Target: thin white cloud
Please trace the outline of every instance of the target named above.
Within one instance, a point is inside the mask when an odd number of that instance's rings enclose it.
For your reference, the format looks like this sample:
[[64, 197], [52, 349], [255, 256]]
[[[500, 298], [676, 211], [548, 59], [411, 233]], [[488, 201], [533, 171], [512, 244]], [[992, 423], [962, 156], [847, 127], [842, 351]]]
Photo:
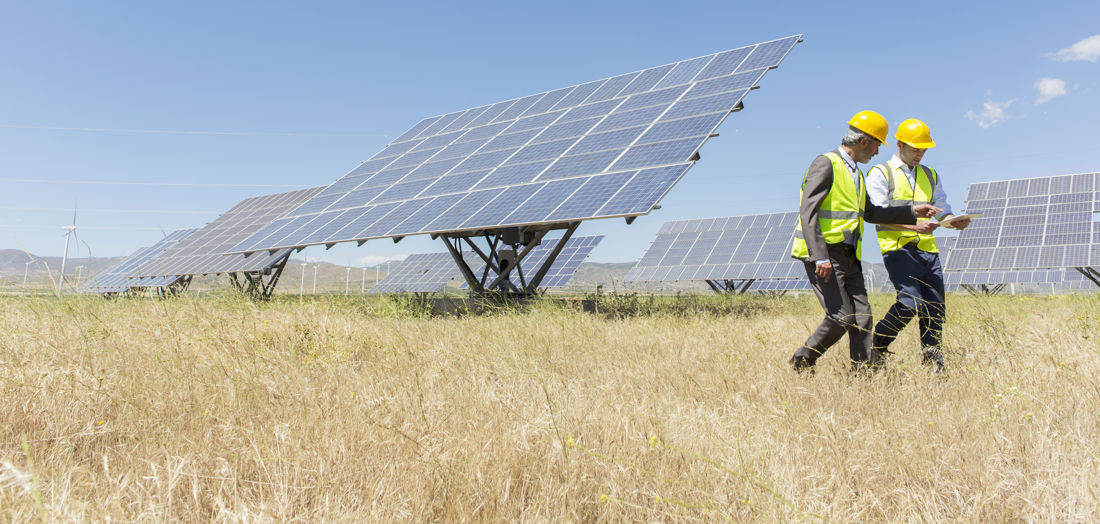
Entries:
[[1070, 46], [1053, 53], [1046, 55], [1055, 60], [1067, 62], [1076, 61], [1082, 61], [1097, 62], [1100, 57], [1100, 34], [1085, 38]]
[[966, 113], [966, 117], [971, 120], [977, 122], [980, 127], [985, 128], [989, 128], [1004, 120], [1011, 118], [1007, 110], [1017, 100], [1014, 99], [1003, 102], [997, 102], [987, 99], [980, 113], [975, 113], [972, 109]]
[[1066, 96], [1067, 92], [1065, 80], [1054, 78], [1044, 77], [1037, 80], [1034, 86], [1037, 92], [1036, 104], [1043, 104], [1057, 97]]

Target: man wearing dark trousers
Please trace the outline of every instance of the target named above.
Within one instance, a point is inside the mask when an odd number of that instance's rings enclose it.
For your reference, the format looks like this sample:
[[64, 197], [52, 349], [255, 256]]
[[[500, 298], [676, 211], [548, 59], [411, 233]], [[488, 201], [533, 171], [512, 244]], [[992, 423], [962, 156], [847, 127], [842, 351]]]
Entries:
[[821, 324], [789, 360], [796, 371], [811, 370], [819, 357], [845, 334], [849, 335], [850, 358], [854, 365], [878, 365], [882, 356], [872, 348], [872, 316], [862, 271], [860, 246], [864, 222], [898, 224], [916, 224], [917, 218], [930, 216], [939, 210], [930, 204], [879, 207], [870, 202], [863, 173], [858, 166], [875, 156], [888, 135], [888, 124], [881, 115], [872, 111], [860, 111], [849, 122], [849, 130], [838, 148], [815, 158], [805, 176], [802, 186], [799, 220], [791, 256], [802, 260], [812, 287], [826, 314]]
[[[945, 308], [945, 291], [938, 249], [933, 232], [939, 224], [929, 219], [919, 219], [915, 225], [877, 225], [877, 235], [885, 266], [897, 291], [897, 300], [883, 319], [876, 324], [873, 339], [873, 349], [884, 354], [900, 331], [914, 316], [918, 317], [923, 362], [939, 374], [943, 368], [943, 356], [940, 348]], [[887, 163], [877, 165], [870, 169], [867, 176], [868, 194], [872, 203], [879, 206], [929, 203], [943, 210], [935, 217], [941, 221], [953, 217], [938, 172], [920, 163], [926, 151], [935, 146], [928, 126], [920, 120], [908, 119], [901, 123], [895, 135], [898, 151]], [[969, 219], [963, 218], [952, 222], [949, 227], [964, 229], [969, 223]]]

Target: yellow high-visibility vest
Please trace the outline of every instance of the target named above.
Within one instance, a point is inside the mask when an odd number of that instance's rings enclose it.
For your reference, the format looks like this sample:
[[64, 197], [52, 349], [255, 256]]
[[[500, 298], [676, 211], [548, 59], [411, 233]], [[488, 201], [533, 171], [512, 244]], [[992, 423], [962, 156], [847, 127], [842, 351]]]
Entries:
[[[888, 206], [931, 204], [933, 199], [933, 193], [938, 175], [935, 170], [919, 164], [915, 169], [915, 188], [911, 186], [907, 177], [901, 168], [893, 168], [888, 164], [880, 164], [871, 169], [878, 169], [886, 179], [888, 190]], [[876, 225], [879, 247], [883, 254], [900, 249], [911, 242], [917, 241], [917, 248], [926, 252], [939, 253], [933, 234], [923, 234], [912, 231], [887, 229], [880, 225]], [[918, 221], [927, 221], [931, 218], [918, 218]]]
[[[861, 259], [861, 243], [863, 228], [863, 215], [866, 199], [866, 186], [863, 172], [857, 167], [860, 183], [858, 189], [841, 156], [833, 152], [823, 154], [831, 161], [833, 173], [832, 187], [821, 204], [818, 214], [818, 221], [826, 243], [830, 244], [843, 243], [851, 237], [854, 241], [855, 252], [857, 259]], [[803, 235], [801, 219], [799, 220], [795, 231], [791, 257], [804, 259], [809, 257], [809, 251]], [[800, 203], [808, 173], [807, 169], [800, 192]]]

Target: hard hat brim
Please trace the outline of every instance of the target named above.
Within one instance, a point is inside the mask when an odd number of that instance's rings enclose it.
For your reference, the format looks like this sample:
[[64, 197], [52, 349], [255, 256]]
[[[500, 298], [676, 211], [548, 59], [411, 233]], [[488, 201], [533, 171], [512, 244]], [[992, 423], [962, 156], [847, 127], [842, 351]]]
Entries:
[[914, 142], [902, 141], [902, 142], [915, 148], [922, 149], [929, 149], [935, 147], [935, 142], [930, 140], [927, 142]]

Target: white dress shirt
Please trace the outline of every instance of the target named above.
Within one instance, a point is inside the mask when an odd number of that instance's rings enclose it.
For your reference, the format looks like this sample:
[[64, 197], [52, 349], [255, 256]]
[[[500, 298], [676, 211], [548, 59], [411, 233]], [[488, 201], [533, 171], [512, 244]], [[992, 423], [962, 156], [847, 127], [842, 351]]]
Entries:
[[[887, 179], [884, 175], [891, 175], [887, 173], [883, 174], [881, 169], [876, 166], [869, 170], [867, 178], [867, 192], [872, 204], [881, 207], [889, 206], [890, 198]], [[931, 204], [944, 211], [935, 217], [941, 221], [946, 215], [953, 214], [952, 208], [947, 201], [947, 196], [944, 190], [939, 176], [937, 176], [934, 184]], [[886, 164], [892, 170], [900, 169], [906, 176], [911, 188], [916, 189], [915, 170], [906, 165], [896, 154]]]

